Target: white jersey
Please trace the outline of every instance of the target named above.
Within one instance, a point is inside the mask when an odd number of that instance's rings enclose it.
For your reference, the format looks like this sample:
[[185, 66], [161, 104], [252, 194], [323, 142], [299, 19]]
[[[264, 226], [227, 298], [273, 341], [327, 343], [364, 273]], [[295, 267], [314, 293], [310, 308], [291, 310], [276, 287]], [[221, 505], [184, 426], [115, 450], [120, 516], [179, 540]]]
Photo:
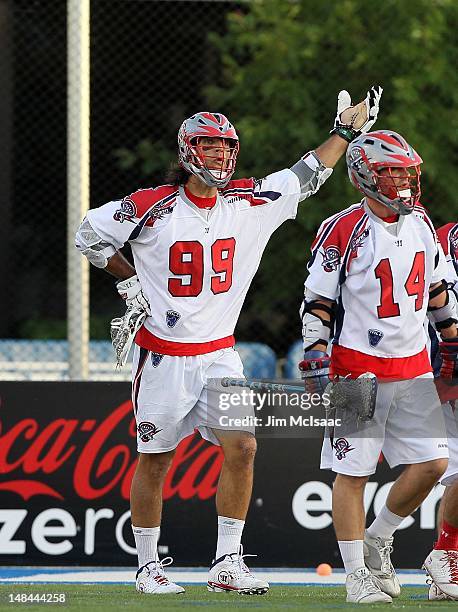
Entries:
[[136, 272], [153, 312], [137, 335], [136, 342], [146, 348], [171, 355], [190, 355], [199, 354], [234, 345], [233, 332], [247, 292], [270, 236], [286, 220], [296, 216], [298, 202], [302, 199], [299, 179], [293, 171], [285, 169], [260, 180], [250, 179], [234, 180], [219, 192], [213, 209], [200, 209], [188, 199], [183, 188], [169, 185], [138, 191], [120, 201], [114, 201], [89, 211], [87, 217], [92, 227], [102, 239], [119, 249], [128, 241], [131, 245]]
[[388, 223], [374, 215], [364, 202], [350, 207], [328, 219], [322, 224], [312, 248], [312, 257], [308, 266], [309, 275], [305, 283], [306, 287], [323, 297], [337, 301], [338, 307], [334, 340], [334, 344], [371, 356], [387, 359], [394, 358], [407, 358], [418, 354], [425, 349], [426, 335], [423, 327], [427, 308], [429, 286], [445, 277], [446, 265], [443, 252], [438, 243], [434, 227], [421, 206], [416, 206], [413, 213], [407, 216], [400, 216], [398, 222]]

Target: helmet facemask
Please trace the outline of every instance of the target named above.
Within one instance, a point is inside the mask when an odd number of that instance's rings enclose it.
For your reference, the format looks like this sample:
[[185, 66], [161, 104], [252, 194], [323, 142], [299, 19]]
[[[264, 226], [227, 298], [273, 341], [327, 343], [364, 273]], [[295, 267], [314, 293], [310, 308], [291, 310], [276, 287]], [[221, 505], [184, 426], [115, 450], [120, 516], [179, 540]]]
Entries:
[[401, 215], [406, 215], [411, 213], [418, 202], [421, 194], [420, 179], [421, 171], [419, 166], [403, 167], [398, 167], [395, 166], [377, 169], [373, 171], [374, 182], [377, 192], [372, 198], [385, 205], [394, 212]]
[[[239, 143], [234, 139], [226, 138], [220, 139], [209, 137], [196, 137], [190, 140], [189, 151], [189, 162], [194, 168], [194, 174], [198, 175], [208, 186], [225, 186], [233, 174], [235, 170], [237, 156], [239, 149]], [[219, 144], [210, 142], [220, 140]]]
[[200, 112], [185, 120], [181, 126], [178, 135], [178, 149], [180, 165], [188, 172], [198, 177], [207, 185], [211, 187], [225, 187], [230, 180], [234, 172], [239, 148], [238, 136], [233, 126], [224, 115], [218, 113]]

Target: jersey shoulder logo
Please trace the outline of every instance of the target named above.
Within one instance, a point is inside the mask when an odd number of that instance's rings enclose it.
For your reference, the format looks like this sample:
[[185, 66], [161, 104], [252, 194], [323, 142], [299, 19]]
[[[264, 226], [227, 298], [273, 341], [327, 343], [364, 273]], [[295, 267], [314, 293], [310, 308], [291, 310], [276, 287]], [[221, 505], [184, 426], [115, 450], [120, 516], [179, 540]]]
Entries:
[[164, 218], [164, 216], [172, 213], [174, 209], [176, 204], [176, 200], [169, 204], [167, 203], [159, 204], [153, 207], [149, 214], [149, 217], [154, 220], [160, 219]]
[[382, 339], [384, 335], [380, 330], [374, 329], [369, 329], [367, 333], [368, 333], [368, 338], [369, 344], [371, 347], [375, 347], [379, 344]]
[[456, 263], [458, 263], [458, 223], [450, 233], [450, 253], [452, 260]]
[[327, 246], [322, 253], [323, 260], [321, 264], [325, 272], [329, 272], [336, 271], [340, 265], [341, 259], [341, 252], [337, 246]]
[[121, 207], [114, 212], [113, 219], [122, 223], [125, 221], [133, 223], [135, 222], [134, 219], [137, 215], [137, 208], [135, 204], [130, 197], [126, 197], [121, 203]]
[[350, 247], [351, 251], [355, 254], [357, 254], [359, 248], [361, 248], [364, 244], [369, 235], [370, 231], [370, 226], [365, 229], [359, 233], [356, 234], [351, 240]]

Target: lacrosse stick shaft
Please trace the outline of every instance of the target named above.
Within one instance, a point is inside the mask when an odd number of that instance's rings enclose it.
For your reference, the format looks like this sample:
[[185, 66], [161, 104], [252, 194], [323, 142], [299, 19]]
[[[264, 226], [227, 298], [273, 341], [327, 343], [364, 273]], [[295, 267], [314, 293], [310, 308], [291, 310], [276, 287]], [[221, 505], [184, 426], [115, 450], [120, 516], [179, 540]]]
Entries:
[[238, 379], [224, 378], [220, 381], [223, 387], [244, 387], [252, 390], [259, 391], [290, 392], [305, 393], [305, 389], [304, 386], [286, 384], [262, 382], [245, 379]]

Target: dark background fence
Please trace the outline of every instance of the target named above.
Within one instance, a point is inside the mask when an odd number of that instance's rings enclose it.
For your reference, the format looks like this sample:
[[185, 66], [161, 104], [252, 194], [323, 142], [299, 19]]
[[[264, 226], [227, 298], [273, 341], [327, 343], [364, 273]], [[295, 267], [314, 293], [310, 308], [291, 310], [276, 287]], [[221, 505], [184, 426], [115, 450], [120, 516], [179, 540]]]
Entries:
[[[236, 176], [260, 176], [289, 165], [326, 138], [334, 116], [337, 91], [346, 87], [356, 99], [364, 97], [367, 87], [378, 82], [385, 88], [378, 127], [395, 129], [407, 137], [423, 158], [423, 200], [437, 226], [457, 218], [457, 59], [458, 4], [452, 0], [348, 0], [344, 2], [301, 0], [270, 0], [251, 2], [128, 0], [93, 0], [91, 4], [91, 206], [97, 206], [143, 187], [159, 184], [168, 166], [176, 155], [176, 132], [182, 120], [197, 110], [216, 109], [228, 115], [240, 132], [241, 150]], [[65, 0], [0, 0], [1, 135], [2, 221], [0, 225], [0, 263], [3, 288], [0, 304], [0, 336], [4, 338], [66, 338], [66, 60], [67, 29]], [[303, 203], [297, 221], [288, 223], [274, 234], [249, 294], [236, 332], [238, 340], [266, 342], [282, 357], [300, 333], [297, 311], [300, 304], [308, 249], [314, 233], [324, 217], [360, 199], [347, 180], [343, 161], [320, 193]], [[108, 320], [123, 310], [110, 277], [99, 270], [91, 269], [91, 338], [107, 339]]]

